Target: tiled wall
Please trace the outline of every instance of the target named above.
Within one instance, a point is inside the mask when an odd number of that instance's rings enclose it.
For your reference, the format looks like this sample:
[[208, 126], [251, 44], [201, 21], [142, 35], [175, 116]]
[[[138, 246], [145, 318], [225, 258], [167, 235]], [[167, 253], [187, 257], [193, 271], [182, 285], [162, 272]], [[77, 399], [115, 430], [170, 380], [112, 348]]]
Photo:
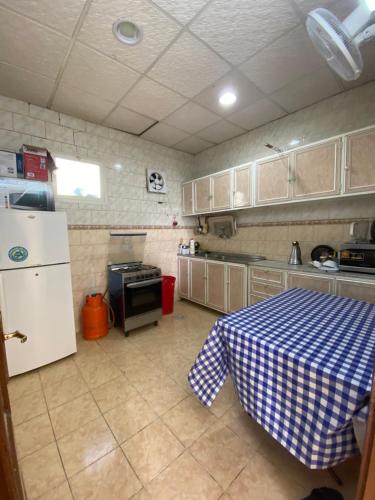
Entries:
[[[57, 209], [66, 210], [69, 224], [98, 224], [121, 225], [137, 224], [158, 225], [171, 225], [173, 215], [177, 214], [177, 220], [181, 223], [181, 208], [180, 183], [190, 177], [191, 155], [173, 150], [116, 130], [100, 126], [50, 110], [31, 105], [24, 102], [0, 96], [0, 149], [18, 151], [23, 143], [46, 147], [55, 155], [62, 155], [72, 159], [81, 159], [99, 163], [103, 168], [105, 199], [100, 202], [84, 202], [57, 199]], [[148, 193], [146, 189], [146, 168], [160, 169], [165, 172], [168, 190], [166, 195]]]

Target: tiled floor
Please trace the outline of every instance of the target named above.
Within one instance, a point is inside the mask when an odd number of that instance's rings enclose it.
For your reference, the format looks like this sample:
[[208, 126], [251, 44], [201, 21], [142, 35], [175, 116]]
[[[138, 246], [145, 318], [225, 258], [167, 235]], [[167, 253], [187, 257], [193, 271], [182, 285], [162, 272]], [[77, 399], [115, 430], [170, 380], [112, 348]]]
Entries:
[[[137, 330], [127, 338], [118, 330], [112, 330], [108, 337], [98, 342], [79, 341], [77, 354], [31, 373], [11, 379], [9, 386], [18, 452], [28, 497], [50, 500], [81, 499], [113, 500], [132, 498], [136, 500], [155, 499], [165, 500], [192, 499], [300, 500], [316, 486], [329, 485], [336, 487], [326, 472], [307, 470], [243, 412], [228, 380], [210, 410], [203, 407], [192, 394], [185, 378], [216, 317], [214, 313], [185, 302], [176, 304], [175, 314], [164, 318], [156, 328], [152, 326]], [[359, 460], [353, 459], [336, 468], [346, 482], [342, 491], [346, 500], [354, 500]]]

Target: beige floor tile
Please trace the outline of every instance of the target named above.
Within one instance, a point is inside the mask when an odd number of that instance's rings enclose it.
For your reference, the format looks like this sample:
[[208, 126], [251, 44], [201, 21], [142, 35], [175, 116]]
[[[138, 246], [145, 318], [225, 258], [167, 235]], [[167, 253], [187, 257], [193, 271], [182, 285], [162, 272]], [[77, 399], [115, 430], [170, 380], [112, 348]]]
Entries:
[[124, 375], [122, 375], [92, 390], [93, 395], [102, 412], [106, 412], [124, 402], [136, 394], [136, 391]]
[[40, 376], [43, 386], [45, 386], [59, 382], [61, 380], [78, 374], [78, 370], [74, 362], [72, 357], [69, 357], [50, 364], [40, 369]]
[[210, 408], [210, 410], [215, 416], [219, 417], [223, 416], [225, 412], [229, 410], [233, 405], [238, 404], [238, 397], [235, 392], [231, 378], [228, 376], [223, 386], [217, 395]]
[[233, 482], [228, 489], [228, 493], [233, 499], [240, 500], [247, 500], [251, 499], [262, 500], [300, 500], [309, 494], [304, 488], [291, 478], [284, 475], [262, 456], [256, 452], [251, 461]]
[[48, 407], [50, 409], [54, 408], [67, 402], [83, 394], [88, 392], [87, 386], [82, 377], [78, 374], [61, 380], [54, 384], [49, 385], [44, 388], [44, 391]]
[[143, 399], [138, 393], [134, 393], [123, 403], [104, 414], [104, 417], [117, 440], [120, 444], [125, 441], [144, 428], [157, 418], [156, 414], [148, 404]]
[[8, 390], [10, 401], [12, 402], [22, 397], [24, 397], [34, 392], [42, 389], [41, 384], [39, 373], [38, 371], [33, 371], [28, 373], [16, 376], [11, 378], [8, 384]]
[[55, 439], [49, 417], [47, 413], [43, 414], [14, 427], [15, 438], [16, 440], [18, 458], [20, 459], [44, 447], [54, 441]]
[[162, 415], [188, 396], [187, 392], [166, 375], [144, 382], [139, 381], [134, 384], [138, 390], [158, 415]]
[[185, 399], [176, 406], [163, 415], [163, 420], [172, 431], [186, 447], [190, 446], [197, 439], [212, 425], [214, 424], [217, 419], [211, 412], [201, 405], [194, 395]]
[[137, 494], [133, 496], [131, 500], [151, 500], [151, 496], [150, 495], [147, 491], [147, 490], [143, 488]]
[[119, 448], [111, 452], [76, 475], [71, 478], [70, 482], [75, 500], [111, 500], [128, 499], [143, 487], [142, 486], [130, 466], [121, 449]]
[[158, 420], [147, 427], [126, 442], [122, 447], [129, 461], [144, 484], [150, 481], [175, 459], [184, 449], [171, 432], [162, 421]]
[[122, 352], [127, 352], [129, 348], [129, 343], [127, 339], [122, 331], [118, 329], [112, 329], [109, 333], [109, 335], [99, 340], [98, 343], [103, 350], [107, 354], [111, 357], [118, 354]]
[[85, 365], [89, 365], [94, 366], [99, 364], [109, 359], [109, 358], [102, 348], [95, 342], [94, 342], [84, 344], [84, 349], [79, 348], [77, 352], [74, 357], [74, 360], [78, 367], [81, 367]]
[[85, 381], [90, 388], [94, 388], [99, 386], [121, 375], [121, 371], [110, 361], [105, 361], [95, 366], [90, 364], [81, 366], [80, 370]]
[[55, 488], [46, 492], [45, 494], [38, 498], [38, 500], [72, 500], [73, 498], [69, 485], [67, 481], [64, 481], [64, 482]]
[[100, 412], [96, 403], [91, 394], [87, 393], [54, 409], [50, 410], [50, 416], [53, 428], [57, 439], [83, 426], [88, 422], [95, 419], [100, 416]]
[[[244, 411], [240, 407], [236, 408], [236, 412], [233, 408], [229, 410], [228, 415], [226, 413], [222, 418], [227, 421], [227, 426], [242, 440], [248, 444], [253, 450], [257, 450], [268, 436], [267, 432], [253, 419]], [[234, 414], [233, 418], [229, 415], [232, 413]], [[237, 410], [241, 414], [236, 414]]]
[[56, 443], [52, 443], [21, 460], [20, 464], [23, 478], [28, 498], [30, 500], [34, 499], [63, 483], [66, 478], [57, 448]]
[[148, 357], [147, 357], [136, 348], [130, 344], [131, 349], [127, 351], [117, 355], [111, 358], [111, 361], [120, 369], [127, 374], [135, 370], [139, 370], [141, 369], [148, 370], [153, 364]]
[[34, 417], [42, 414], [46, 412], [47, 408], [44, 396], [41, 390], [37, 390], [21, 397], [11, 403], [12, 419], [14, 425], [17, 425], [30, 419]]
[[77, 473], [115, 448], [117, 444], [103, 417], [99, 417], [60, 439], [57, 442], [68, 478]]
[[147, 488], [153, 500], [175, 500], [179, 499], [210, 500], [214, 500], [219, 498], [222, 492], [221, 488], [197, 462], [188, 452], [185, 452], [147, 486]]
[[225, 490], [233, 480], [246, 465], [254, 452], [246, 445], [226, 426], [213, 432], [206, 434], [196, 441], [190, 449], [192, 454]]

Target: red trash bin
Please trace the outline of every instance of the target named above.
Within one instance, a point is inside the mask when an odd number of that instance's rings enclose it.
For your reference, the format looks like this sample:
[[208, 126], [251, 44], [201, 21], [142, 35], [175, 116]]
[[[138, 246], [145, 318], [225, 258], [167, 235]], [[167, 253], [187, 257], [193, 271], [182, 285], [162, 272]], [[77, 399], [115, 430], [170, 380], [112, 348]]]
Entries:
[[174, 291], [176, 278], [173, 276], [162, 276], [162, 314], [165, 315], [173, 313], [174, 303]]

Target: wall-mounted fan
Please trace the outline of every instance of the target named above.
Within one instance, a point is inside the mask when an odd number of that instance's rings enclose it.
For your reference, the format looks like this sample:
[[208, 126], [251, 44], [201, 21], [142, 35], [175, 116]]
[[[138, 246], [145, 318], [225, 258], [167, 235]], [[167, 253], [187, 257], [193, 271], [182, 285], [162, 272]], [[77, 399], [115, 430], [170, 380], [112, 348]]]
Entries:
[[167, 192], [166, 181], [165, 175], [164, 172], [158, 171], [152, 169], [148, 169], [147, 172], [147, 188], [149, 192], [165, 194]]
[[331, 68], [343, 79], [347, 81], [356, 80], [361, 75], [363, 68], [363, 61], [360, 49], [361, 45], [366, 43], [375, 38], [375, 0], [359, 0], [359, 6], [354, 11], [341, 22], [333, 13], [326, 9], [322, 8], [317, 8], [309, 13], [306, 20], [306, 27], [309, 35], [316, 48], [325, 59]]

